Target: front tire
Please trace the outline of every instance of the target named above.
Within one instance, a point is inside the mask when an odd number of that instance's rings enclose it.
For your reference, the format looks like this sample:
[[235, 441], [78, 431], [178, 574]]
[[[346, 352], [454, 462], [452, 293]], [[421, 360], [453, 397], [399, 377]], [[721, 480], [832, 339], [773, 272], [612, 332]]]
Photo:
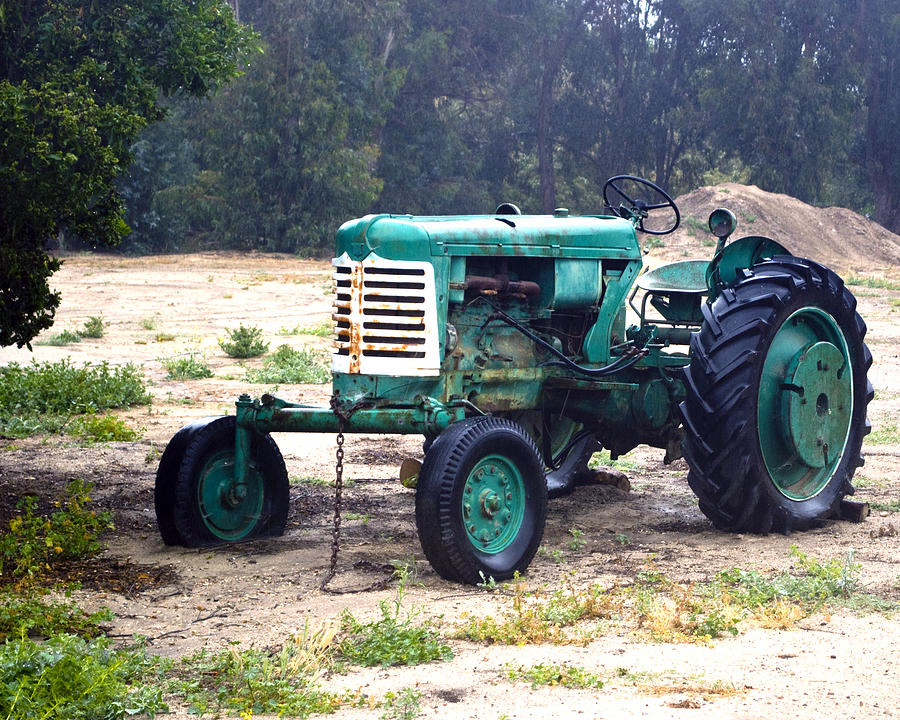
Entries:
[[286, 524], [289, 501], [289, 483], [283, 458], [271, 436], [252, 434], [246, 483], [243, 487], [234, 483], [234, 467], [236, 420], [234, 416], [217, 418], [194, 433], [187, 442], [176, 480], [172, 521], [184, 546], [197, 547], [282, 535]]
[[480, 417], [456, 422], [439, 435], [425, 457], [416, 492], [416, 520], [420, 541], [426, 556], [436, 572], [449, 581], [476, 584], [490, 577], [500, 582], [527, 568], [542, 539], [547, 509], [547, 495], [542, 464], [533, 441], [521, 426], [509, 420], [495, 417]]
[[866, 375], [873, 359], [864, 341], [867, 326], [856, 311], [856, 299], [834, 272], [812, 261], [791, 257], [778, 257], [747, 269], [734, 285], [725, 288], [713, 304], [703, 306], [704, 324], [691, 340], [691, 363], [685, 371], [686, 398], [681, 406], [685, 429], [684, 455], [690, 467], [688, 481], [703, 511], [719, 529], [735, 532], [784, 532], [812, 527], [838, 514], [841, 500], [853, 491], [851, 477], [863, 461], [860, 451], [863, 438], [870, 430], [865, 410], [874, 393]]

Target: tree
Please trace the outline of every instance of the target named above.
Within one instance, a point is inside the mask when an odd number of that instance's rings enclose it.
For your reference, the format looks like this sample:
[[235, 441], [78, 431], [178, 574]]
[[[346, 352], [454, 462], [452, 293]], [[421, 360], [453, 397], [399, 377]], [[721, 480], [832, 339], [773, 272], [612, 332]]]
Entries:
[[238, 73], [239, 58], [254, 45], [252, 32], [236, 23], [229, 6], [219, 0], [109, 0], [99, 4], [77, 0], [4, 0], [0, 5], [0, 196], [0, 345], [28, 345], [37, 333], [51, 325], [60, 297], [49, 289], [48, 280], [61, 264], [45, 252], [46, 243], [61, 232], [72, 233], [93, 246], [113, 246], [129, 231], [122, 218], [123, 205], [114, 183], [131, 161], [129, 147], [143, 126], [163, 118], [159, 95], [207, 95]]

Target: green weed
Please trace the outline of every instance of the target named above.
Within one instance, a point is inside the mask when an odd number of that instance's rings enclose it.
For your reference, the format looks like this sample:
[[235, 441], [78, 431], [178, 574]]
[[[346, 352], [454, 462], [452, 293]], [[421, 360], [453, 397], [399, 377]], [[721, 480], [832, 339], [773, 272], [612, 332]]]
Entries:
[[382, 704], [384, 711], [380, 716], [381, 720], [412, 720], [420, 715], [422, 711], [420, 701], [423, 694], [412, 688], [405, 688], [397, 692], [389, 691], [385, 694]]
[[640, 463], [630, 457], [630, 454], [621, 455], [613, 461], [609, 450], [604, 450], [594, 454], [590, 459], [588, 464], [590, 469], [595, 469], [599, 467], [607, 467], [627, 471], [635, 470], [641, 467]]
[[13, 362], [0, 369], [0, 434], [10, 437], [22, 437], [41, 432], [59, 432], [65, 428], [70, 416], [139, 404], [149, 404], [150, 400], [143, 377], [138, 368], [131, 364], [114, 367], [108, 364], [75, 366], [69, 359], [52, 363], [33, 363], [23, 366]]
[[874, 501], [870, 501], [870, 506], [873, 510], [891, 512], [900, 512], [900, 499], [885, 503]]
[[900, 282], [896, 282], [888, 279], [868, 276], [849, 275], [844, 282], [848, 285], [891, 290], [900, 290]]
[[157, 343], [166, 342], [170, 342], [175, 340], [175, 334], [167, 332], [160, 332], [155, 335], [155, 340]]
[[102, 638], [88, 641], [69, 635], [59, 635], [39, 644], [26, 639], [10, 640], [0, 647], [0, 717], [22, 720], [47, 720], [51, 718], [99, 718], [110, 720], [141, 714], [152, 717], [159, 712], [168, 712], [161, 689], [141, 685], [141, 679], [153, 669], [156, 661], [149, 658], [143, 650], [112, 650], [108, 641]]
[[567, 544], [569, 549], [575, 551], [579, 550], [584, 547], [587, 543], [583, 536], [584, 535], [583, 531], [576, 527], [572, 527], [568, 531], [572, 538]]
[[36, 596], [34, 587], [25, 592], [18, 592], [8, 589], [0, 590], [0, 641], [31, 636], [50, 637], [56, 635], [67, 634], [88, 637], [95, 637], [101, 633], [100, 624], [111, 621], [114, 617], [107, 608], [88, 614], [72, 602], [44, 601], [40, 596]]
[[64, 330], [59, 333], [53, 335], [48, 338], [37, 341], [35, 344], [49, 346], [64, 346], [66, 345], [80, 342], [81, 336], [76, 332], [68, 330]]
[[686, 228], [689, 236], [694, 236], [698, 233], [705, 233], [708, 228], [707, 223], [700, 219], [692, 215], [688, 215], [681, 221]]
[[89, 507], [91, 502], [89, 495], [92, 485], [81, 480], [71, 480], [64, 498], [55, 503], [59, 509], [47, 517], [36, 514], [37, 499], [33, 496], [25, 496], [16, 504], [20, 513], [10, 520], [8, 529], [0, 538], [0, 573], [7, 573], [20, 578], [38, 579], [55, 563], [66, 560], [80, 559], [96, 555], [102, 549], [97, 539], [100, 532], [112, 528], [111, 514], [105, 511], [98, 513]]
[[513, 681], [525, 681], [531, 684], [532, 689], [542, 686], [559, 686], [583, 689], [588, 688], [602, 688], [604, 684], [603, 680], [596, 674], [588, 672], [584, 668], [563, 663], [563, 664], [540, 663], [529, 667], [505, 665], [507, 678]]
[[131, 442], [140, 439], [140, 433], [127, 425], [123, 420], [111, 414], [99, 416], [90, 414], [75, 417], [67, 427], [67, 432], [77, 438], [80, 442], [88, 444], [93, 443], [118, 441]]
[[105, 333], [105, 330], [107, 326], [103, 320], [102, 316], [90, 316], [85, 322], [78, 332], [81, 338], [90, 338], [95, 339], [102, 338]]
[[157, 326], [157, 318], [143, 318], [140, 322], [141, 327], [145, 330], [150, 331], [155, 330]]
[[382, 618], [361, 624], [348, 610], [341, 615], [343, 637], [338, 646], [339, 652], [348, 662], [363, 666], [377, 666], [414, 665], [439, 660], [450, 660], [453, 656], [452, 650], [440, 640], [438, 633], [428, 620], [421, 624], [415, 624], [414, 620], [421, 612], [421, 608], [413, 608], [404, 612], [402, 606], [408, 571], [405, 567], [399, 567], [396, 573], [399, 580], [398, 590], [393, 601], [384, 600], [379, 603]]
[[182, 659], [173, 669], [174, 678], [167, 689], [184, 700], [190, 713], [199, 715], [227, 713], [250, 717], [256, 714], [271, 714], [305, 718], [318, 713], [331, 713], [343, 704], [343, 697], [323, 690], [316, 683], [319, 672], [331, 663], [334, 628], [325, 628], [312, 632], [307, 625], [304, 632], [294, 636], [277, 652], [254, 649], [238, 650], [234, 648], [215, 654], [204, 650]]
[[229, 340], [219, 339], [218, 344], [229, 357], [242, 359], [260, 356], [267, 351], [269, 344], [262, 340], [262, 329], [255, 326], [246, 327], [241, 324], [235, 329], [226, 329]]
[[331, 381], [331, 373], [324, 360], [316, 352], [304, 349], [297, 350], [283, 343], [265, 362], [262, 369], [248, 369], [244, 379], [250, 383], [271, 384], [314, 383], [323, 383]]
[[311, 335], [319, 337], [330, 337], [333, 331], [332, 324], [326, 320], [314, 326], [303, 326], [297, 325], [292, 328], [288, 328], [283, 326], [278, 330], [278, 335], [287, 336], [291, 336], [303, 334], [306, 335]]
[[896, 419], [890, 418], [886, 418], [881, 421], [874, 424], [872, 431], [865, 439], [865, 443], [874, 445], [889, 444], [896, 444], [900, 443], [900, 430]]
[[586, 620], [610, 618], [620, 612], [622, 603], [615, 593], [604, 591], [598, 584], [585, 589], [577, 589], [570, 583], [548, 595], [545, 591], [527, 592], [523, 580], [516, 575], [512, 585], [512, 605], [504, 609], [497, 617], [480, 614], [476, 617], [471, 617], [466, 613], [462, 613], [462, 623], [458, 625], [454, 633], [456, 637], [472, 641], [510, 645], [517, 645], [550, 642], [557, 644], [586, 644], [596, 633], [596, 628], [575, 628], [576, 624]]
[[175, 380], [204, 379], [213, 377], [213, 372], [205, 358], [192, 353], [188, 355], [181, 355], [164, 358], [160, 358], [160, 362], [167, 372], [167, 378]]

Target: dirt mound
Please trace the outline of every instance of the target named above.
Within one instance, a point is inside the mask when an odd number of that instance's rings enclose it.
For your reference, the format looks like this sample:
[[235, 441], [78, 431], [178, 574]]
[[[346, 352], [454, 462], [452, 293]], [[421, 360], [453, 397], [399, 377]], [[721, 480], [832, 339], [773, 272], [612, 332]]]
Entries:
[[715, 207], [727, 207], [738, 217], [738, 228], [734, 236], [762, 235], [775, 239], [796, 255], [813, 259], [841, 272], [869, 272], [885, 270], [900, 263], [900, 238], [876, 223], [848, 209], [834, 207], [817, 208], [787, 195], [768, 192], [757, 188], [729, 182], [700, 188], [676, 199], [682, 215], [682, 225], [673, 235], [665, 238], [665, 254], [681, 257], [710, 257], [713, 239], [705, 225], [709, 214]]

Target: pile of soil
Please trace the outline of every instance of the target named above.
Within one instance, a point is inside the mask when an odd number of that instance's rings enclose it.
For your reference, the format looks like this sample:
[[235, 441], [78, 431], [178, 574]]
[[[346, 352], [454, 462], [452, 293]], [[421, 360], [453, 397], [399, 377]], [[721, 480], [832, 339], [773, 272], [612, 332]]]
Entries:
[[835, 207], [817, 208], [787, 195], [768, 192], [757, 187], [728, 182], [700, 188], [676, 199], [682, 218], [681, 227], [673, 234], [664, 238], [664, 249], [651, 251], [653, 255], [672, 257], [710, 257], [712, 250], [706, 223], [710, 212], [718, 207], [728, 208], [738, 217], [738, 227], [734, 236], [763, 235], [779, 242], [796, 255], [809, 258], [826, 265], [842, 274], [847, 272], [880, 273], [900, 264], [900, 238], [880, 225], [848, 209]]

